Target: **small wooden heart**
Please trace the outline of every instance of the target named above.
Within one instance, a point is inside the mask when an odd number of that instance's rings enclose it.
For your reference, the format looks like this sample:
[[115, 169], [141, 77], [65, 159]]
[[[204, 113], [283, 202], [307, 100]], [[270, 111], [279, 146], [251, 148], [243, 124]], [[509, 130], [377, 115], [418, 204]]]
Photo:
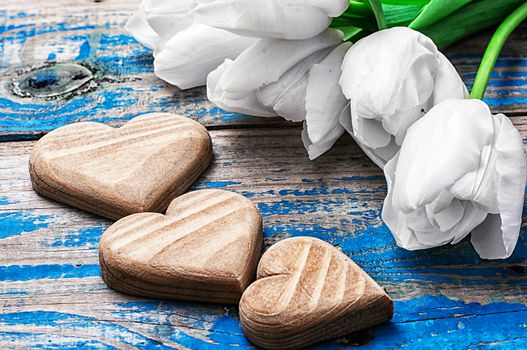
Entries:
[[154, 213], [145, 213], [133, 214], [118, 221], [105, 231], [100, 241], [99, 255], [102, 277], [109, 287], [128, 294], [165, 299], [227, 303], [237, 303], [245, 289], [253, 280], [262, 245], [262, 221], [258, 210], [250, 200], [238, 194], [222, 190], [201, 190], [190, 192], [175, 199], [170, 205], [165, 215]]
[[185, 191], [209, 165], [212, 157], [212, 147], [209, 134], [202, 125], [188, 118], [168, 113], [153, 113], [134, 118], [120, 128], [116, 129], [100, 123], [84, 122], [68, 125], [52, 131], [36, 143], [30, 155], [29, 167], [32, 182], [36, 192], [53, 199], [114, 220], [133, 213], [148, 211], [160, 212], [166, 209], [171, 200]]
[[378, 284], [348, 257], [330, 244], [319, 239], [307, 237], [298, 237], [283, 240], [269, 248], [262, 257], [257, 269], [257, 280], [246, 289], [240, 301], [240, 315], [242, 326], [248, 338], [258, 346], [271, 349], [292, 349], [304, 347], [319, 342], [336, 338], [388, 321], [393, 316], [393, 304], [391, 299]]

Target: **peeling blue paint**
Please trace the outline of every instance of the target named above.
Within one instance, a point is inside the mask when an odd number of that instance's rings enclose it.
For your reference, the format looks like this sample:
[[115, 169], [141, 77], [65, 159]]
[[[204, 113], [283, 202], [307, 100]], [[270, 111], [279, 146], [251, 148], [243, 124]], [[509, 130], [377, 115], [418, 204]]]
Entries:
[[253, 347], [249, 340], [245, 336], [240, 324], [239, 317], [234, 318], [232, 315], [228, 314], [219, 318], [218, 318], [211, 328], [212, 333], [209, 337], [211, 340], [223, 345], [225, 347], [235, 346], [240, 347], [247, 348], [251, 348]]
[[90, 45], [89, 41], [85, 40], [84, 43], [81, 44], [79, 53], [77, 57], [76, 56], [76, 60], [82, 60], [87, 59], [90, 55], [91, 48]]
[[[122, 343], [129, 346], [131, 345], [143, 347], [150, 349], [171, 349], [156, 340], [145, 336], [120, 325], [96, 319], [91, 317], [59, 312], [49, 311], [32, 311], [30, 312], [24, 312], [0, 314], [0, 324], [11, 325], [34, 325], [38, 327], [43, 327], [43, 332], [47, 333], [45, 327], [67, 327], [69, 333], [78, 334], [76, 338], [83, 342], [96, 342], [105, 346], [113, 349], [114, 347], [101, 341], [88, 341], [84, 339], [87, 328], [99, 334], [111, 334], [112, 338], [107, 341]], [[43, 343], [43, 348], [47, 347]]]
[[48, 224], [49, 215], [34, 215], [32, 211], [7, 211], [3, 212], [0, 212], [0, 239], [15, 236], [27, 232], [31, 232], [48, 227], [49, 223]]
[[198, 183], [195, 187], [191, 188], [194, 190], [201, 189], [207, 188], [205, 189], [224, 188], [233, 185], [242, 184], [240, 183], [242, 182], [226, 180], [228, 181], [207, 181]]
[[63, 350], [90, 349], [107, 350], [118, 349], [114, 347], [96, 340], [84, 340], [81, 336], [77, 337], [64, 335], [60, 336], [60, 345], [56, 341], [58, 336], [46, 333], [44, 330], [40, 333], [36, 332], [32, 333], [26, 332], [0, 332], [0, 339], [5, 344], [13, 344], [14, 348], [19, 348], [24, 346], [17, 346], [20, 344], [24, 344], [28, 342], [33, 342], [31, 349], [55, 349], [59, 348]]
[[97, 227], [91, 227], [80, 229], [76, 231], [68, 233], [62, 236], [53, 236], [53, 240], [47, 244], [47, 246], [54, 247], [59, 247], [78, 248], [82, 247], [84, 248], [89, 247], [87, 248], [97, 247], [101, 236], [108, 225], [104, 225]]
[[24, 291], [11, 291], [7, 292], [0, 292], [0, 295], [27, 295], [28, 293]]
[[14, 265], [0, 266], [0, 281], [6, 282], [9, 281], [26, 281], [40, 279], [78, 278], [92, 277], [100, 275], [100, 270], [98, 265], [87, 264], [89, 265], [53, 264], [44, 264], [42, 265]]
[[[443, 349], [447, 343], [449, 348], [454, 349], [481, 348], [506, 349], [526, 348], [527, 344], [527, 339], [525, 331], [527, 316], [527, 310], [502, 313], [501, 312], [486, 314], [485, 309], [499, 309], [504, 303], [491, 304], [483, 307], [478, 304], [473, 304], [468, 309], [476, 314], [471, 314], [465, 311], [466, 304], [459, 303], [461, 310], [452, 316], [442, 314], [432, 318], [415, 322], [409, 321], [397, 322], [397, 314], [392, 322], [374, 329], [372, 341], [360, 349], [380, 349], [404, 347], [406, 349]], [[395, 303], [396, 310], [402, 307], [402, 303]], [[425, 303], [429, 300], [420, 300]], [[497, 326], [501, 323], [503, 327]]]
[[9, 198], [8, 196], [0, 196], [0, 206], [2, 205], [6, 205], [13, 204], [17, 203], [17, 202], [10, 199]]
[[[486, 342], [493, 343], [493, 348], [524, 348], [527, 343], [525, 333], [527, 309], [524, 305], [501, 303], [492, 303], [484, 305], [453, 300], [442, 296], [434, 297], [427, 296], [405, 301], [395, 301], [395, 314], [392, 321], [374, 328], [372, 339], [360, 349], [383, 349], [402, 346], [411, 349], [443, 349], [446, 343], [460, 349], [479, 347]], [[117, 313], [116, 323], [68, 313], [49, 311], [31, 311], [0, 314], [0, 325], [24, 325], [43, 329], [68, 327], [69, 338], [59, 338], [67, 344], [80, 344], [87, 341], [89, 345], [97, 345], [97, 341], [84, 339], [86, 332], [106, 335], [108, 341], [125, 345], [153, 349], [169, 349], [173, 348], [126, 326], [125, 321], [133, 322]], [[180, 329], [168, 322], [157, 326], [156, 338], [174, 341], [181, 346], [193, 349], [220, 349], [233, 348], [241, 350], [255, 348], [244, 335], [239, 323], [239, 317], [230, 313], [215, 316], [209, 328], [205, 329], [208, 333], [207, 337], [194, 337]], [[201, 329], [211, 322], [196, 306], [184, 309], [190, 328]], [[309, 349], [350, 349], [343, 340], [311, 346]], [[148, 314], [157, 310], [148, 302], [143, 310], [143, 302], [129, 303], [135, 312]], [[19, 339], [45, 339], [37, 333], [15, 333]], [[507, 326], [496, 329], [497, 322], [503, 322]], [[167, 308], [158, 311], [170, 313]], [[117, 307], [130, 305], [118, 303]], [[47, 337], [53, 345], [53, 337]], [[162, 301], [154, 303], [161, 306]], [[13, 337], [6, 333], [6, 337]]]

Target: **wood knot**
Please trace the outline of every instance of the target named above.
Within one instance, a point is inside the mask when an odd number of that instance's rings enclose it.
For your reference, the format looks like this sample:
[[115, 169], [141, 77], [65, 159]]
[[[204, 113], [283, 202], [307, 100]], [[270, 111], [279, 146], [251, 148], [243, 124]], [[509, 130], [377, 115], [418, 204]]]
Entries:
[[16, 95], [22, 97], [56, 97], [78, 92], [83, 92], [85, 88], [89, 88], [90, 83], [93, 79], [93, 73], [87, 68], [78, 64], [62, 63], [60, 64], [54, 64], [32, 69], [22, 73], [12, 80], [11, 85], [11, 91]]

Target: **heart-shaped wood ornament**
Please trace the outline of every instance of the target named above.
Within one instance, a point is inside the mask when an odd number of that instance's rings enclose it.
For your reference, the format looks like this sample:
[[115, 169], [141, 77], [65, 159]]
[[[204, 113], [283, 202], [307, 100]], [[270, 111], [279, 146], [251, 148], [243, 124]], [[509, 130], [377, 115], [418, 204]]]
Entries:
[[183, 193], [209, 165], [212, 157], [212, 144], [207, 130], [200, 124], [188, 118], [168, 113], [154, 113], [136, 117], [118, 129], [100, 123], [84, 122], [73, 124], [59, 128], [51, 132], [38, 141], [31, 152], [29, 163], [30, 176], [35, 190], [45, 196], [66, 204], [112, 219], [117, 219], [133, 213], [148, 211], [163, 212], [173, 198]]
[[336, 338], [388, 321], [393, 316], [393, 302], [381, 287], [346, 255], [331, 245], [319, 239], [308, 237], [298, 237], [283, 240], [274, 245], [265, 252], [258, 266], [257, 280], [247, 288], [242, 297], [239, 306], [242, 326], [248, 338], [258, 346], [271, 349], [294, 349]]
[[243, 292], [255, 277], [255, 272], [262, 245], [262, 221], [257, 208], [250, 200], [236, 193], [216, 189], [194, 191], [177, 198], [171, 203], [165, 215], [154, 213], [144, 213], [134, 214], [121, 219], [106, 230], [102, 236], [99, 246], [99, 259], [103, 278], [107, 285], [115, 290], [129, 294], [164, 299], [211, 302], [232, 304], [238, 302]]

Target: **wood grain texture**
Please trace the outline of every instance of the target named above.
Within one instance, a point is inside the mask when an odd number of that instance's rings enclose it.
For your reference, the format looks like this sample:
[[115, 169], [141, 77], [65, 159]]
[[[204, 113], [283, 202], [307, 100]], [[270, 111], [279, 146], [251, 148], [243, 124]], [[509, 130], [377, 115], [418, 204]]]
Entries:
[[148, 211], [161, 212], [165, 210], [172, 199], [185, 192], [209, 165], [212, 157], [212, 147], [209, 134], [202, 125], [188, 118], [168, 113], [153, 113], [136, 117], [118, 129], [100, 123], [84, 122], [64, 126], [46, 135], [35, 144], [29, 159], [29, 170], [34, 188], [40, 194], [61, 202], [108, 218], [117, 219], [130, 214]]
[[250, 340], [260, 347], [271, 349], [293, 349], [302, 348], [319, 342], [344, 336], [385, 322], [393, 317], [393, 302], [382, 288], [347, 256], [328, 243], [314, 237], [297, 237], [285, 239], [271, 246], [262, 257], [258, 265], [257, 279], [243, 294], [239, 307], [242, 328]]
[[[256, 204], [263, 218], [265, 248], [287, 237], [309, 236], [323, 239], [339, 248], [386, 289], [394, 301], [394, 317], [390, 323], [319, 347], [326, 349], [340, 349], [366, 342], [365, 349], [383, 349], [403, 346], [410, 349], [486, 347], [493, 343], [495, 348], [526, 347], [525, 322], [527, 315], [527, 246], [525, 217], [517, 248], [511, 258], [503, 261], [486, 261], [478, 258], [467, 239], [456, 245], [412, 252], [398, 248], [379, 215], [387, 188], [382, 173], [347, 136], [341, 139], [331, 151], [315, 161], [308, 160], [300, 138], [301, 128], [211, 130], [214, 153], [212, 164], [192, 189], [223, 188], [244, 195]], [[14, 343], [23, 349], [41, 344], [60, 344], [65, 347], [88, 346], [99, 348], [153, 347], [170, 348], [246, 349], [252, 347], [240, 327], [237, 308], [218, 305], [159, 301], [116, 293], [106, 287], [100, 276], [97, 245], [102, 234], [111, 222], [38, 196], [31, 188], [27, 166], [28, 157], [34, 142], [0, 143], [0, 306], [0, 348], [12, 348]], [[527, 117], [514, 117], [513, 123], [527, 140]]]
[[[79, 121], [96, 121], [117, 127], [136, 115], [148, 112], [173, 112], [199, 120], [211, 130], [215, 151], [213, 163], [192, 189], [225, 188], [244, 195], [256, 203], [264, 218], [264, 247], [288, 237], [311, 236], [323, 239], [338, 247], [385, 288], [394, 299], [395, 313], [391, 322], [337, 341], [316, 346], [310, 349], [344, 349], [363, 344], [362, 349], [470, 349], [527, 349], [527, 247], [525, 214], [518, 246], [510, 259], [491, 262], [478, 259], [469, 242], [418, 252], [408, 252], [396, 247], [391, 235], [380, 219], [380, 209], [387, 189], [382, 174], [347, 137], [341, 139], [332, 151], [313, 162], [308, 160], [300, 140], [300, 129], [278, 119], [255, 118], [224, 112], [207, 102], [203, 88], [181, 91], [167, 85], [153, 76], [151, 51], [143, 47], [120, 28], [140, 0], [2, 0], [0, 7], [0, 141], [35, 139], [60, 126]], [[97, 251], [98, 241], [111, 222], [36, 195], [32, 189], [27, 168], [28, 157], [34, 142], [0, 143], [0, 349], [67, 348], [253, 349], [240, 327], [237, 308], [219, 305], [163, 301], [129, 296], [109, 290], [101, 279]], [[523, 24], [505, 46], [491, 78], [486, 100], [494, 111], [510, 114], [525, 140], [527, 136], [526, 59], [527, 32]], [[52, 98], [19, 96], [13, 85], [23, 77], [39, 77], [43, 67], [51, 67], [50, 73], [61, 74], [65, 69], [55, 67], [57, 63], [76, 63], [90, 70], [92, 77], [75, 91], [64, 93], [65, 85], [59, 85], [62, 94]], [[470, 88], [490, 31], [450, 47], [446, 52]], [[37, 85], [57, 87], [45, 76]]]
[[237, 304], [244, 290], [253, 281], [262, 245], [262, 221], [257, 209], [251, 201], [236, 193], [218, 189], [207, 189], [187, 193], [173, 200], [167, 210], [166, 215], [154, 213], [138, 213], [123, 218], [111, 226], [104, 232], [99, 245], [99, 261], [103, 278], [107, 285], [115, 290], [129, 294], [161, 299], [196, 301], [229, 304]]
[[[194, 118], [210, 128], [218, 128], [263, 125], [291, 125], [278, 118], [256, 118], [223, 111], [207, 101], [204, 88], [181, 91], [164, 83], [153, 75], [152, 52], [141, 45], [125, 32], [122, 27], [128, 17], [138, 6], [140, 0], [115, 0], [105, 1], [77, 0], [45, 1], [25, 0], [4, 0], [0, 9], [0, 140], [33, 139], [58, 127], [78, 121], [94, 121], [116, 126], [137, 115], [148, 112], [171, 112]], [[527, 25], [522, 25], [511, 37], [499, 58], [487, 89], [486, 100], [494, 110], [519, 115], [527, 113], [527, 105], [525, 101], [527, 74], [527, 59], [524, 54], [527, 49]], [[55, 84], [54, 75], [42, 77], [42, 68], [52, 67], [58, 63], [76, 63], [88, 68], [93, 74], [93, 78], [72, 92], [50, 98], [36, 97], [21, 97], [12, 84], [20, 81], [21, 75], [28, 74], [43, 88]], [[445, 53], [452, 61], [469, 87], [471, 86], [484, 48], [491, 34], [486, 32], [447, 49]], [[60, 67], [55, 69], [57, 75], [64, 71]]]
[[[154, 77], [152, 51], [140, 44], [123, 29], [126, 20], [139, 6], [140, 0], [66, 0], [37, 2], [33, 0], [3, 0], [0, 9], [0, 139], [23, 139], [39, 137], [44, 133], [73, 122], [84, 121], [106, 122], [114, 127], [137, 115], [152, 112], [169, 112], [184, 115], [195, 119], [207, 126], [219, 126], [253, 124], [254, 118], [222, 111], [207, 101], [204, 87], [182, 91]], [[93, 78], [77, 90], [50, 98], [36, 97], [26, 97], [12, 86], [21, 80], [21, 75], [32, 75], [36, 83], [44, 89], [49, 85], [60, 90], [64, 85], [56, 86], [55, 75], [44, 75], [41, 68], [53, 67], [56, 63], [77, 63], [93, 72]], [[262, 121], [276, 123], [279, 119], [273, 119]], [[55, 73], [60, 75], [63, 69], [57, 68]]]

